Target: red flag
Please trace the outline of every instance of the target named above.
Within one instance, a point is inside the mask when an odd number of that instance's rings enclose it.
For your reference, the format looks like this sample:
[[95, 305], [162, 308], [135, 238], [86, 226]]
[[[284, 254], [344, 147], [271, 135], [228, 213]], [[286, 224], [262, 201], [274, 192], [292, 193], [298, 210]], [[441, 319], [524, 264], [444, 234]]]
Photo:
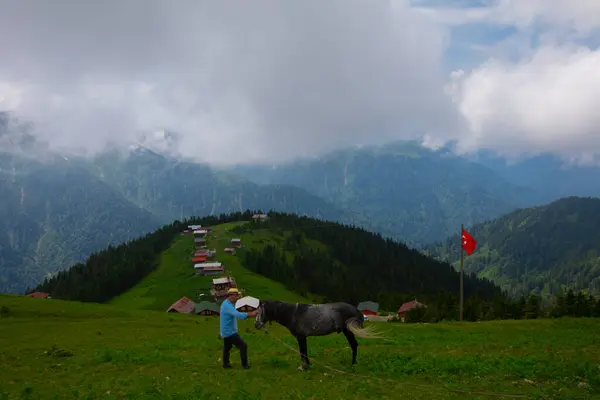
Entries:
[[468, 256], [469, 256], [475, 251], [477, 244], [476, 240], [463, 228], [462, 231], [462, 246]]

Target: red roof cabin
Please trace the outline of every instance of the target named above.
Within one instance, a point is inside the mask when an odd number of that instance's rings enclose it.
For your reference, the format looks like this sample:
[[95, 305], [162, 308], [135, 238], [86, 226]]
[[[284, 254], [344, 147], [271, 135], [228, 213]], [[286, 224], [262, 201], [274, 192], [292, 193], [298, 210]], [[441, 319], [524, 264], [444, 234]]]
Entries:
[[191, 261], [195, 264], [199, 263], [203, 263], [207, 261], [207, 256], [205, 255], [201, 256], [197, 256], [193, 257]]
[[168, 308], [167, 312], [176, 312], [184, 314], [189, 314], [194, 313], [196, 305], [193, 301], [188, 298], [184, 296], [174, 303]]
[[397, 312], [400, 316], [403, 323], [405, 321], [405, 317], [408, 312], [416, 308], [428, 307], [424, 304], [419, 302], [415, 299], [414, 301], [406, 302], [401, 305]]
[[238, 248], [242, 246], [241, 239], [237, 238], [233, 238], [232, 240], [231, 238], [231, 245], [234, 247], [238, 247]]
[[51, 298], [49, 294], [48, 293], [40, 292], [34, 292], [27, 294], [27, 296], [35, 298]]

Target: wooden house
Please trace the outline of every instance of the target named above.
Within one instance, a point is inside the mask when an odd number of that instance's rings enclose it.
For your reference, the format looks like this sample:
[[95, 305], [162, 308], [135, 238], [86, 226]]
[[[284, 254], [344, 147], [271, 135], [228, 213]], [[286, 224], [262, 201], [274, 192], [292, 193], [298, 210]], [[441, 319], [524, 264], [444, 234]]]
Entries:
[[224, 252], [227, 253], [234, 255], [236, 254], [236, 252], [235, 248], [226, 248], [225, 247]]
[[191, 231], [195, 231], [200, 229], [203, 227], [200, 225], [188, 225], [188, 229]]
[[207, 230], [203, 229], [198, 229], [193, 232], [194, 238], [204, 238], [207, 234]]
[[197, 275], [217, 275], [224, 272], [224, 266], [219, 262], [204, 262], [193, 265]]
[[238, 248], [242, 246], [241, 239], [239, 238], [234, 238], [232, 239], [231, 240], [231, 245], [234, 247], [238, 247]]
[[191, 261], [195, 264], [202, 263], [203, 263], [207, 261], [207, 256], [203, 255], [204, 256], [194, 256]]
[[167, 312], [176, 312], [184, 314], [190, 314], [194, 312], [196, 304], [188, 298], [184, 296], [170, 306], [167, 310]]
[[200, 257], [205, 256], [203, 257], [211, 258], [215, 256], [216, 254], [216, 250], [214, 249], [211, 250], [207, 249], [199, 249], [194, 252], [194, 257]]
[[212, 316], [216, 316], [220, 315], [220, 310], [219, 306], [215, 303], [213, 302], [203, 301], [199, 303], [198, 303], [195, 308], [195, 314], [199, 315]]
[[264, 221], [268, 220], [268, 215], [266, 214], [254, 214], [252, 217], [254, 221]]
[[213, 289], [216, 290], [225, 290], [225, 291], [232, 287], [237, 287], [237, 285], [233, 277], [229, 276], [227, 277], [217, 278], [213, 279]]
[[371, 301], [365, 301], [358, 304], [357, 309], [364, 315], [378, 315], [379, 304], [375, 302]]
[[244, 312], [253, 311], [257, 309], [259, 305], [259, 299], [255, 298], [251, 296], [246, 296], [242, 298], [241, 298], [236, 301], [235, 307], [237, 311]]
[[405, 320], [406, 314], [413, 309], [417, 308], [428, 307], [424, 304], [419, 302], [415, 299], [414, 301], [407, 302], [402, 304], [400, 308], [398, 309], [397, 313], [400, 317], [402, 322], [406, 321]]
[[194, 244], [196, 248], [202, 248], [206, 247], [206, 240], [203, 238], [194, 238]]
[[213, 286], [210, 293], [214, 296], [216, 301], [219, 302], [223, 301], [227, 296], [227, 290], [232, 287], [237, 287], [235, 280], [231, 276], [213, 279]]
[[49, 294], [48, 293], [40, 292], [32, 292], [26, 295], [29, 297], [47, 299], [51, 298]]

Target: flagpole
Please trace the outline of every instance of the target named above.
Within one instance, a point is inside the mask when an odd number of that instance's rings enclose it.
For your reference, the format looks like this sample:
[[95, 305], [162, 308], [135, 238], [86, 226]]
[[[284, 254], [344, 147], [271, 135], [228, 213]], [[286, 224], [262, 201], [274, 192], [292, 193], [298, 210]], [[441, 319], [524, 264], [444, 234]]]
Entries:
[[463, 241], [462, 237], [464, 229], [464, 225], [462, 223], [461, 225], [461, 231], [460, 238], [461, 236], [460, 251], [460, 320], [462, 323], [463, 319], [463, 266], [464, 262], [463, 257]]

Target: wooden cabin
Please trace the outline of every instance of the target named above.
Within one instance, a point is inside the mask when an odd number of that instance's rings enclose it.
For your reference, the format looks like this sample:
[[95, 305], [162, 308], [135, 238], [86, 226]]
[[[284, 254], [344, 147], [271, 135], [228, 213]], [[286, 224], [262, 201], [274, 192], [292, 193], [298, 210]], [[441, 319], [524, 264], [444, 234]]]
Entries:
[[213, 302], [203, 301], [199, 303], [198, 303], [195, 308], [195, 314], [199, 315], [210, 316], [219, 316], [220, 314], [220, 310], [219, 305]]
[[176, 312], [184, 314], [190, 314], [194, 312], [196, 304], [188, 298], [184, 296], [171, 305], [167, 310], [167, 312]]
[[253, 311], [257, 309], [259, 305], [259, 299], [255, 298], [251, 296], [246, 296], [237, 300], [235, 306], [236, 310], [240, 311], [241, 312], [246, 312]]

